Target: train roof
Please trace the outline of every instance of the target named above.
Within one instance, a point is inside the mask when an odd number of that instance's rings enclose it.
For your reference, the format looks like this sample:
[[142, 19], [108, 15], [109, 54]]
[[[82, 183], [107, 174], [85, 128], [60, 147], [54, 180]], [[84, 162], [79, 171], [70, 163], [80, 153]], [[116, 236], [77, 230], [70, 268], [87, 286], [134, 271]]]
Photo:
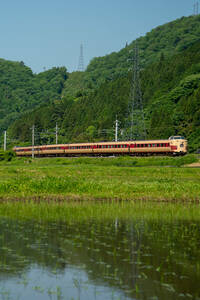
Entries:
[[[184, 138], [180, 136], [174, 136], [167, 139], [154, 139], [148, 140], [122, 141], [114, 142], [116, 141], [110, 141], [104, 142], [106, 141], [99, 142], [81, 143], [60, 144], [44, 145], [35, 145], [34, 148], [39, 148], [37, 147], [44, 148], [58, 147], [75, 146], [82, 146], [82, 145], [86, 146], [98, 144], [98, 145], [105, 144], [113, 145], [117, 144], [142, 143], [165, 143], [170, 141], [168, 140]], [[20, 148], [31, 149], [34, 147], [30, 146], [24, 146], [22, 147], [18, 146], [13, 147], [16, 148]]]

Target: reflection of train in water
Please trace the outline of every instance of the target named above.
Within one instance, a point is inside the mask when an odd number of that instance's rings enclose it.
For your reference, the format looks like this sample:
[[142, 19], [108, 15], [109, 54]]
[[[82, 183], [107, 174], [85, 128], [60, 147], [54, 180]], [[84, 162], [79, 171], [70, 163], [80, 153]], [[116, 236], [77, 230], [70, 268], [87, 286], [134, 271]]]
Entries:
[[148, 140], [134, 141], [112, 142], [83, 143], [69, 144], [45, 145], [40, 146], [16, 147], [13, 149], [16, 153], [17, 156], [31, 156], [34, 151], [34, 156], [41, 156], [39, 157], [48, 156], [79, 156], [83, 155], [96, 156], [125, 155], [141, 156], [150, 155], [171, 155], [181, 155], [186, 154], [187, 150], [187, 141], [184, 137], [178, 136], [172, 136], [167, 140], [164, 139], [160, 140]]

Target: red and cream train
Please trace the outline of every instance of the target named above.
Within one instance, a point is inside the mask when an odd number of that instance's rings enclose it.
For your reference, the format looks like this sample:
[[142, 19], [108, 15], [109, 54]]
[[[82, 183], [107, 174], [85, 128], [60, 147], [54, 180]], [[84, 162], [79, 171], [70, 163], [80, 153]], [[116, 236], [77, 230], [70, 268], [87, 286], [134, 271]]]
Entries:
[[172, 136], [168, 139], [154, 140], [128, 141], [118, 142], [105, 142], [87, 143], [65, 144], [50, 145], [19, 147], [14, 147], [13, 149], [16, 153], [17, 156], [32, 156], [34, 151], [34, 156], [42, 157], [49, 156], [79, 156], [83, 155], [94, 156], [127, 155], [131, 155], [135, 156], [140, 155], [170, 155], [183, 155], [187, 153], [187, 141], [184, 137], [178, 136]]

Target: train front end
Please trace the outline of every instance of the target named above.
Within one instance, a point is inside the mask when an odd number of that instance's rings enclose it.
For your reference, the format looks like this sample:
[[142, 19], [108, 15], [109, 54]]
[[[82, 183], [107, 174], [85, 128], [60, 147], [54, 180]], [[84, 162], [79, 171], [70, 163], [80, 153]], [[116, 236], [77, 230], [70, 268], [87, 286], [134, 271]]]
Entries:
[[170, 142], [171, 152], [175, 155], [183, 155], [187, 153], [187, 140], [182, 136], [172, 136], [169, 138]]

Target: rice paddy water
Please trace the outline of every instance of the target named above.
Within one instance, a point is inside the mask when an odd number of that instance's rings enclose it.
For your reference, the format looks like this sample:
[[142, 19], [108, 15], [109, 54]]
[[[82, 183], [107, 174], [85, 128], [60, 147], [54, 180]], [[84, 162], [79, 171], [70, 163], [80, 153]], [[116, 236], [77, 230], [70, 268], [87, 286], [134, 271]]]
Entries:
[[153, 300], [160, 299], [165, 300], [174, 299], [200, 299], [200, 214], [199, 205], [194, 204], [136, 203], [125, 202], [117, 203], [87, 203], [83, 202], [59, 203], [28, 203], [14, 202], [1, 204], [0, 210], [0, 299], [20, 299], [24, 300], [43, 299], [80, 299], [84, 300], [93, 299], [149, 299]]

